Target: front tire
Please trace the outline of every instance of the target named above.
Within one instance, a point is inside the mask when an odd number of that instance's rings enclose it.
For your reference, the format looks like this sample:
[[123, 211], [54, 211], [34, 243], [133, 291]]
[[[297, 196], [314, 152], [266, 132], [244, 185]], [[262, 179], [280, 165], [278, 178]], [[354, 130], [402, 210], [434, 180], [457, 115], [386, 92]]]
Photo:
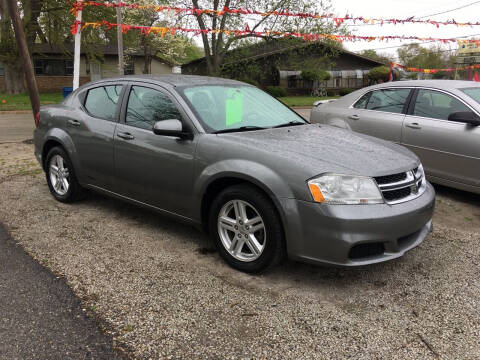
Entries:
[[269, 197], [255, 187], [245, 184], [230, 187], [222, 191], [215, 199], [212, 205], [209, 218], [209, 228], [211, 236], [221, 256], [229, 265], [238, 270], [251, 273], [258, 273], [277, 264], [284, 258], [285, 250], [283, 227], [276, 209]]
[[79, 183], [76, 177], [73, 166], [69, 157], [63, 148], [59, 147], [53, 147], [48, 153], [46, 158], [45, 169], [47, 182], [51, 193], [56, 200], [61, 202], [68, 203], [76, 201], [84, 197], [84, 190]]

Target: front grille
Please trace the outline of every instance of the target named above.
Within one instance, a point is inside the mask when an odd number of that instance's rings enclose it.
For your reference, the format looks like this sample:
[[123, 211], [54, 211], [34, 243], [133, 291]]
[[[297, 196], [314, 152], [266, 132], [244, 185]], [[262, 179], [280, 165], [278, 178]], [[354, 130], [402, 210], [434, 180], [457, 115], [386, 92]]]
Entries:
[[383, 191], [383, 195], [386, 201], [394, 201], [402, 199], [407, 197], [411, 195], [411, 191], [410, 187], [405, 187], [407, 188], [401, 188], [396, 190], [388, 191]]
[[409, 200], [414, 198], [420, 195], [420, 190], [423, 184], [423, 171], [418, 171], [418, 167], [412, 170], [402, 173], [398, 173], [390, 175], [375, 177], [378, 186], [381, 191], [386, 202], [392, 204]]
[[376, 177], [375, 178], [375, 179], [379, 185], [393, 183], [402, 181], [406, 179], [407, 178], [407, 174], [404, 172], [405, 173], [400, 173], [391, 175]]
[[382, 255], [385, 251], [385, 247], [383, 243], [368, 243], [364, 244], [359, 244], [352, 247], [349, 252], [349, 258], [353, 260], [357, 260], [370, 257]]

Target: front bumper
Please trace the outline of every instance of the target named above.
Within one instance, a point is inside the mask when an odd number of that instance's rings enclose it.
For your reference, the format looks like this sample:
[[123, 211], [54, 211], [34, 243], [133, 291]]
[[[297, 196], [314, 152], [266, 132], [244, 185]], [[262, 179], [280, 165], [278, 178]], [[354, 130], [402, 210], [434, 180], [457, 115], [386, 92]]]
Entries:
[[285, 217], [288, 256], [293, 259], [313, 263], [346, 266], [354, 266], [365, 265], [389, 260], [400, 257], [407, 251], [421, 244], [432, 230], [432, 220], [435, 198], [435, 192], [431, 184], [427, 183], [427, 187], [424, 193], [417, 198], [406, 202], [393, 205], [386, 204], [370, 205], [327, 205], [291, 199], [282, 199], [282, 204]]

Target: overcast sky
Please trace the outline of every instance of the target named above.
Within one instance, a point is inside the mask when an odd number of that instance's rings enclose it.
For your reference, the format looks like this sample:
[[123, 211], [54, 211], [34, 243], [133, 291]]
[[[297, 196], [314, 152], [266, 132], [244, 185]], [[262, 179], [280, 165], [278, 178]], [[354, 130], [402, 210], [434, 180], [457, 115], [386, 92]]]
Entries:
[[[369, 0], [365, 1], [357, 0], [332, 0], [335, 13], [340, 16], [347, 14], [355, 16], [390, 18], [404, 19], [412, 16], [421, 17], [454, 9], [473, 3], [473, 0], [460, 0], [456, 1], [448, 0]], [[367, 26], [349, 26], [353, 34], [360, 35], [401, 35], [427, 37], [450, 38], [468, 35], [476, 35], [480, 39], [480, 26], [470, 27], [458, 27], [453, 25], [441, 26], [437, 29], [434, 25], [413, 24], [399, 25]], [[425, 18], [439, 21], [454, 19], [458, 22], [475, 22], [480, 21], [480, 0], [470, 6], [443, 14], [431, 16]], [[388, 52], [396, 55], [397, 48], [383, 49], [377, 49], [401, 45], [407, 42], [395, 41], [385, 42], [375, 41], [373, 42], [345, 42], [344, 44], [347, 49], [354, 51], [359, 51], [365, 49], [375, 49], [379, 52]], [[451, 48], [456, 49], [458, 44], [452, 43]], [[446, 44], [445, 49], [450, 48]], [[428, 43], [422, 46], [429, 46]]]

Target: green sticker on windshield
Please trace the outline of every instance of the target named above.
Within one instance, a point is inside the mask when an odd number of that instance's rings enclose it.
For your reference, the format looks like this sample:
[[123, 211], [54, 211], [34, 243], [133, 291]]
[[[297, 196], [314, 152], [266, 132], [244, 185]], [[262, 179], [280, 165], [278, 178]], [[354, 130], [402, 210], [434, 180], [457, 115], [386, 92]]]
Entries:
[[227, 93], [226, 106], [226, 116], [225, 118], [227, 127], [242, 122], [243, 114], [243, 96], [242, 92], [236, 89], [229, 89]]

